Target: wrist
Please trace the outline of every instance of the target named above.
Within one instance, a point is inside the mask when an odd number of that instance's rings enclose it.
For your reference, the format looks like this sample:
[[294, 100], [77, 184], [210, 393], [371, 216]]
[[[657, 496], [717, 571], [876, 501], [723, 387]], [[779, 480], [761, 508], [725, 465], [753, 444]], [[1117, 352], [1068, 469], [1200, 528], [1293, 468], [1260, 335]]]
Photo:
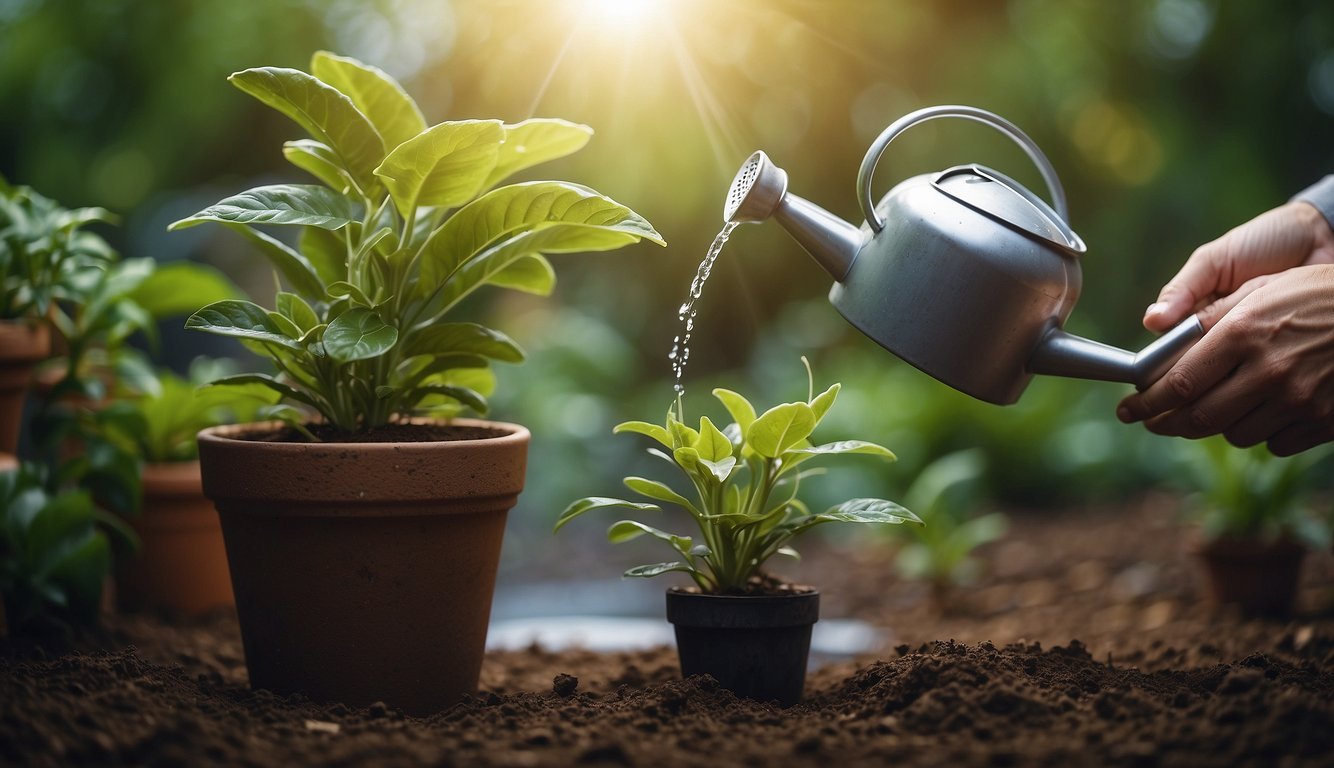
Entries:
[[1334, 247], [1334, 224], [1328, 219], [1323, 211], [1312, 202], [1304, 199], [1297, 199], [1287, 204], [1296, 220], [1300, 229], [1310, 234], [1313, 245], [1312, 250]]
[[1328, 243], [1334, 236], [1334, 174], [1331, 174], [1303, 190], [1293, 197], [1289, 204], [1299, 208], [1303, 216], [1303, 222], [1309, 225], [1308, 231], [1315, 235], [1318, 243]]

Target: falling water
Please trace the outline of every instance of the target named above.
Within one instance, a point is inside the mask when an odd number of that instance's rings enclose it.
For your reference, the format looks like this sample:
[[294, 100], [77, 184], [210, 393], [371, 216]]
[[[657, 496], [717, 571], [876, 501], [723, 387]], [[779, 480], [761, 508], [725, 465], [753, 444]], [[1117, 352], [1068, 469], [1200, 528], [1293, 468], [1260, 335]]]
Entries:
[[697, 311], [695, 306], [702, 293], [703, 288], [722, 249], [739, 222], [727, 222], [711, 244], [692, 281], [687, 299], [679, 308], [678, 319], [684, 325], [679, 334], [674, 338], [672, 349], [668, 357], [675, 376], [674, 388], [679, 402], [684, 393], [683, 374], [690, 355], [689, 343], [692, 335]]

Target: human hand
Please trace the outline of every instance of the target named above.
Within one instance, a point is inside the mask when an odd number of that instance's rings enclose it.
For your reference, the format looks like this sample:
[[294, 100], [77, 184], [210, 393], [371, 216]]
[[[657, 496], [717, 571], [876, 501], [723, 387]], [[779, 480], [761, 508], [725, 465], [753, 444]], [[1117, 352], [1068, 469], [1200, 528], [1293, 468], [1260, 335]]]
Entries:
[[1221, 237], [1196, 249], [1179, 272], [1163, 288], [1157, 301], [1146, 309], [1143, 324], [1147, 329], [1162, 333], [1193, 313], [1198, 314], [1205, 329], [1210, 329], [1233, 307], [1249, 294], [1285, 270], [1299, 266], [1334, 263], [1334, 230], [1315, 207], [1305, 202], [1293, 202], [1267, 212], [1233, 229]]
[[[1284, 457], [1334, 439], [1334, 265], [1327, 263], [1334, 250], [1334, 234], [1323, 220], [1325, 243], [1309, 250], [1305, 266], [1290, 268], [1278, 274], [1241, 281], [1239, 287], [1209, 307], [1225, 305], [1205, 326], [1213, 326], [1158, 382], [1122, 401], [1116, 413], [1123, 422], [1143, 421], [1150, 432], [1194, 438], [1222, 433], [1232, 444], [1243, 447], [1265, 442], [1273, 453]], [[1240, 274], [1234, 260], [1231, 269], [1215, 272], [1230, 278]], [[1284, 238], [1271, 232], [1267, 245]], [[1311, 263], [1313, 255], [1323, 260]]]

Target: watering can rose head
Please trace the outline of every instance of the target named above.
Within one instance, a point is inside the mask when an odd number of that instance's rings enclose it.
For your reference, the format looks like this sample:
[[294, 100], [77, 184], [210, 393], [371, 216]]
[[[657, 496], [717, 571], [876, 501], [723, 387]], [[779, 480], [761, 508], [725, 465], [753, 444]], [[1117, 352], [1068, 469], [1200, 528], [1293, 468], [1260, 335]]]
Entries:
[[897, 524], [922, 521], [896, 502], [871, 498], [853, 498], [820, 513], [812, 513], [798, 496], [802, 480], [824, 473], [819, 461], [851, 455], [864, 455], [892, 461], [895, 454], [878, 444], [853, 439], [815, 445], [810, 436], [835, 403], [841, 385], [836, 383], [817, 396], [811, 387], [806, 401], [779, 404], [759, 414], [743, 395], [721, 388], [712, 391], [734, 420], [721, 430], [707, 417], [701, 417], [697, 429], [686, 424], [678, 402], [662, 426], [640, 421], [622, 422], [613, 431], [643, 434], [659, 444], [648, 452], [672, 465], [690, 485], [686, 495], [664, 483], [641, 477], [625, 477], [624, 486], [650, 502], [640, 502], [608, 497], [588, 497], [571, 503], [556, 521], [555, 530], [587, 512], [605, 507], [620, 507], [640, 511], [659, 511], [658, 501], [682, 508], [695, 519], [700, 537], [673, 534], [634, 520], [617, 521], [607, 531], [608, 540], [619, 543], [648, 535], [665, 542], [675, 552], [676, 560], [630, 568], [625, 576], [648, 577], [670, 572], [686, 572], [705, 594], [744, 593], [771, 556], [798, 556], [790, 541], [815, 526], [830, 522]]
[[[290, 289], [278, 292], [272, 311], [245, 300], [218, 301], [190, 317], [186, 327], [234, 337], [274, 362], [278, 375], [247, 374], [219, 380], [219, 384], [259, 384], [277, 391], [284, 401], [269, 413], [299, 428], [313, 411], [338, 432], [366, 431], [408, 415], [451, 416], [466, 407], [483, 414], [494, 383], [490, 362], [521, 362], [524, 353], [507, 335], [478, 324], [445, 320], [462, 300], [486, 284], [546, 296], [556, 279], [547, 254], [612, 250], [643, 240], [665, 244], [650, 223], [632, 210], [587, 187], [563, 181], [534, 181], [496, 187], [511, 174], [582, 149], [593, 132], [586, 126], [555, 119], [534, 119], [511, 125], [497, 120], [451, 121], [428, 126], [415, 102], [390, 75], [352, 59], [321, 52], [314, 55], [310, 71], [264, 67], [234, 73], [232, 84], [295, 121], [311, 138], [285, 142], [283, 156], [321, 183], [265, 185], [234, 195], [170, 226], [176, 230], [207, 222], [222, 223], [246, 237], [267, 257]], [[293, 246], [260, 230], [269, 225], [301, 230]]]

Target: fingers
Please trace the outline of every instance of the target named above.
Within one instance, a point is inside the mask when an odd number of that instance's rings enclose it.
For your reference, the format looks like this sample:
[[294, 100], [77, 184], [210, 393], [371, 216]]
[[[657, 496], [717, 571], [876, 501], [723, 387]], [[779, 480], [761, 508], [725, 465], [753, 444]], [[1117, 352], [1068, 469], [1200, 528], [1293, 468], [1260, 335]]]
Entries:
[[[1160, 379], [1144, 390], [1122, 400], [1117, 409], [1117, 417], [1124, 423], [1143, 421], [1180, 408], [1197, 400], [1231, 373], [1242, 358], [1242, 345], [1234, 344], [1225, 324], [1209, 332], [1193, 347]], [[1182, 422], [1171, 421], [1166, 425], [1170, 428], [1184, 429]], [[1194, 418], [1210, 418], [1206, 413]], [[1191, 417], [1183, 416], [1183, 421], [1188, 422]]]
[[1276, 275], [1264, 275], [1245, 282], [1235, 291], [1222, 297], [1198, 310], [1196, 313], [1206, 331], [1215, 326], [1224, 315], [1254, 291], [1272, 281]]
[[1275, 433], [1267, 442], [1268, 449], [1276, 456], [1291, 456], [1317, 446], [1334, 440], [1334, 427], [1328, 424], [1318, 424], [1305, 422], [1291, 425]]

